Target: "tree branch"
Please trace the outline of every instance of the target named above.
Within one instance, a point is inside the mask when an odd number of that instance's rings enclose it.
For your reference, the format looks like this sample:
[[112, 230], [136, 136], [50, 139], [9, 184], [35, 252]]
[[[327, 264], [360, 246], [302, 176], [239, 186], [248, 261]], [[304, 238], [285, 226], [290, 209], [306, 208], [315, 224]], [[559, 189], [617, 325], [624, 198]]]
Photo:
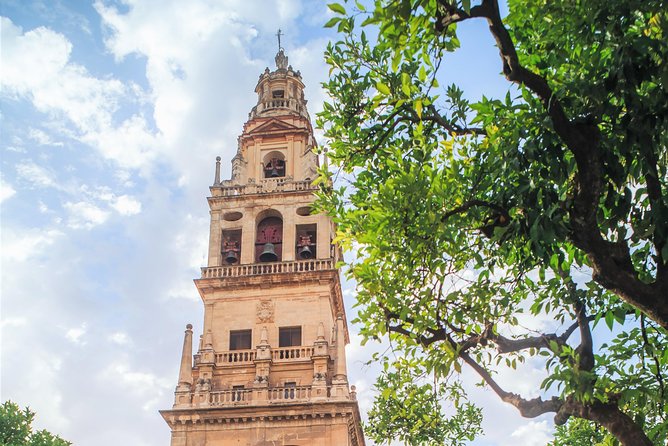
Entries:
[[463, 361], [473, 368], [499, 397], [503, 401], [512, 405], [517, 408], [522, 416], [529, 418], [533, 418], [549, 412], [558, 412], [563, 402], [558, 397], [553, 397], [547, 401], [539, 397], [531, 400], [524, 399], [520, 395], [506, 391], [500, 387], [498, 383], [494, 380], [489, 372], [466, 353], [463, 352], [459, 354]]
[[477, 17], [485, 18], [489, 25], [490, 32], [495, 40], [501, 57], [503, 73], [510, 82], [526, 86], [541, 101], [549, 116], [554, 130], [573, 154], [577, 165], [572, 204], [569, 208], [571, 229], [570, 238], [577, 247], [587, 254], [592, 267], [594, 280], [646, 314], [664, 328], [668, 329], [668, 275], [661, 267], [655, 283], [647, 284], [640, 280], [631, 260], [629, 246], [623, 241], [611, 242], [604, 239], [598, 224], [597, 213], [603, 185], [599, 130], [596, 122], [570, 120], [563, 108], [561, 101], [554, 93], [545, 78], [528, 70], [520, 64], [516, 49], [511, 37], [503, 22], [500, 14], [498, 0], [484, 0], [468, 13], [455, 7], [447, 1], [441, 0], [439, 4], [443, 12], [436, 17], [437, 30], [444, 32], [449, 24]]

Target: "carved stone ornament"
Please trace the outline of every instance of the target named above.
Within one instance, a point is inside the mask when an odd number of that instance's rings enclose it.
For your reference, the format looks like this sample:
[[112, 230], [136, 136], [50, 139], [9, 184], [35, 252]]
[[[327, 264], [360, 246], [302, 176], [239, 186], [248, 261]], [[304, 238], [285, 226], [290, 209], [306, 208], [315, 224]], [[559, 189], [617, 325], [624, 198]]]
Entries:
[[274, 318], [274, 305], [272, 301], [268, 300], [264, 300], [257, 303], [257, 318], [259, 322], [264, 323], [268, 323], [273, 322]]

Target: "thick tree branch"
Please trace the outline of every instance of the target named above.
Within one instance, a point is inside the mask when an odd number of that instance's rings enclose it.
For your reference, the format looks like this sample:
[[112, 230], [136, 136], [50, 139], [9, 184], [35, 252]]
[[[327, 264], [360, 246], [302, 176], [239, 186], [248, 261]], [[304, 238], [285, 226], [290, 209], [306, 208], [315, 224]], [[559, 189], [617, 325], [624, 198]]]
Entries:
[[567, 421], [570, 416], [574, 416], [592, 421], [604, 427], [613, 435], [618, 439], [623, 446], [652, 446], [653, 444], [645, 434], [631, 418], [620, 410], [616, 401], [606, 403], [596, 402], [586, 405], [578, 401], [570, 396], [561, 406], [555, 417], [555, 424], [562, 425]]
[[441, 0], [440, 5], [443, 12], [436, 17], [437, 30], [445, 30], [449, 24], [477, 17], [486, 18], [491, 33], [497, 44], [502, 62], [503, 73], [510, 82], [525, 86], [540, 99], [550, 118], [554, 130], [573, 154], [577, 165], [572, 204], [569, 209], [572, 242], [588, 256], [592, 267], [594, 280], [646, 314], [664, 328], [668, 330], [668, 276], [661, 267], [655, 283], [647, 284], [640, 280], [631, 260], [629, 246], [623, 241], [611, 242], [604, 239], [598, 224], [597, 215], [603, 184], [600, 140], [598, 128], [595, 122], [581, 122], [569, 119], [560, 100], [554, 93], [545, 78], [530, 71], [521, 65], [512, 39], [502, 20], [497, 0], [484, 0], [468, 13], [455, 7], [447, 1]]
[[520, 395], [506, 391], [500, 387], [498, 383], [494, 380], [489, 372], [466, 353], [462, 352], [460, 356], [465, 363], [472, 367], [499, 397], [503, 401], [516, 407], [522, 416], [529, 418], [533, 418], [549, 412], [556, 412], [560, 409], [562, 402], [559, 398], [553, 397], [548, 400], [544, 400], [539, 397], [531, 400], [524, 399]]

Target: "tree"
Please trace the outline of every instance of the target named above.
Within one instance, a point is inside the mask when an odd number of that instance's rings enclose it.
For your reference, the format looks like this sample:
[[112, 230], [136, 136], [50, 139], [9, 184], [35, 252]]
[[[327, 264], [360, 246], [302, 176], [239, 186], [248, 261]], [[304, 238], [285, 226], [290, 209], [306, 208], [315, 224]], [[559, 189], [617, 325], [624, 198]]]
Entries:
[[56, 436], [45, 430], [41, 430], [33, 432], [32, 425], [35, 415], [28, 407], [21, 411], [18, 405], [10, 401], [5, 401], [0, 407], [0, 444], [7, 446], [67, 446], [72, 444]]
[[[663, 444], [668, 434], [665, 376], [668, 363], [666, 343], [668, 324], [668, 69], [668, 15], [663, 0], [508, 1], [509, 13], [503, 18], [497, 0], [375, 0], [373, 7], [330, 4], [337, 15], [326, 24], [339, 30], [340, 41], [330, 44], [325, 55], [332, 72], [324, 86], [332, 98], [317, 119], [329, 141], [327, 157], [348, 183], [330, 188], [323, 168], [320, 205], [338, 224], [337, 240], [346, 248], [358, 248], [348, 272], [357, 281], [359, 317], [366, 340], [389, 336], [395, 351], [411, 361], [423, 381], [425, 373], [433, 376], [432, 394], [439, 398], [438, 382], [455, 379], [465, 363], [504, 401], [516, 407], [525, 418], [553, 412], [557, 426], [574, 417], [604, 427], [621, 445]], [[499, 51], [499, 64], [509, 86], [506, 96], [471, 101], [457, 85], [439, 86], [444, 55], [458, 49], [457, 24], [476, 20], [485, 21]], [[507, 390], [495, 380], [495, 370], [543, 362], [547, 371], [540, 398], [529, 399]], [[380, 394], [393, 392], [399, 363], [389, 355], [378, 355], [386, 370], [377, 383]], [[549, 331], [525, 328], [519, 321], [541, 316], [555, 320]], [[413, 444], [429, 444], [429, 439], [417, 439]]]

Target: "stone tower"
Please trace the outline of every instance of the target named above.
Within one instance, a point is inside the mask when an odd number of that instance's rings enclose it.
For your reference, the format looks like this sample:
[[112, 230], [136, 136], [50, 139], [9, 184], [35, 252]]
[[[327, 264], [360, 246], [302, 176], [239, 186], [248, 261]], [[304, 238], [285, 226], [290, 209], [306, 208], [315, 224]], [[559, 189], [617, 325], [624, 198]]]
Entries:
[[327, 215], [311, 213], [314, 198], [312, 181], [317, 174], [318, 160], [300, 72], [290, 67], [282, 48], [276, 57], [276, 71], [264, 70], [255, 89], [258, 99], [238, 140], [238, 151], [232, 162], [231, 180], [220, 181], [220, 157], [216, 163], [215, 179], [208, 200], [211, 215], [208, 263], [195, 283], [204, 304], [203, 332], [193, 356], [192, 325], [187, 325], [173, 409], [160, 411], [172, 430], [171, 446], [288, 446], [364, 446], [354, 387], [350, 388], [347, 377], [345, 351], [348, 335], [337, 262], [340, 252], [332, 243], [334, 227]]

